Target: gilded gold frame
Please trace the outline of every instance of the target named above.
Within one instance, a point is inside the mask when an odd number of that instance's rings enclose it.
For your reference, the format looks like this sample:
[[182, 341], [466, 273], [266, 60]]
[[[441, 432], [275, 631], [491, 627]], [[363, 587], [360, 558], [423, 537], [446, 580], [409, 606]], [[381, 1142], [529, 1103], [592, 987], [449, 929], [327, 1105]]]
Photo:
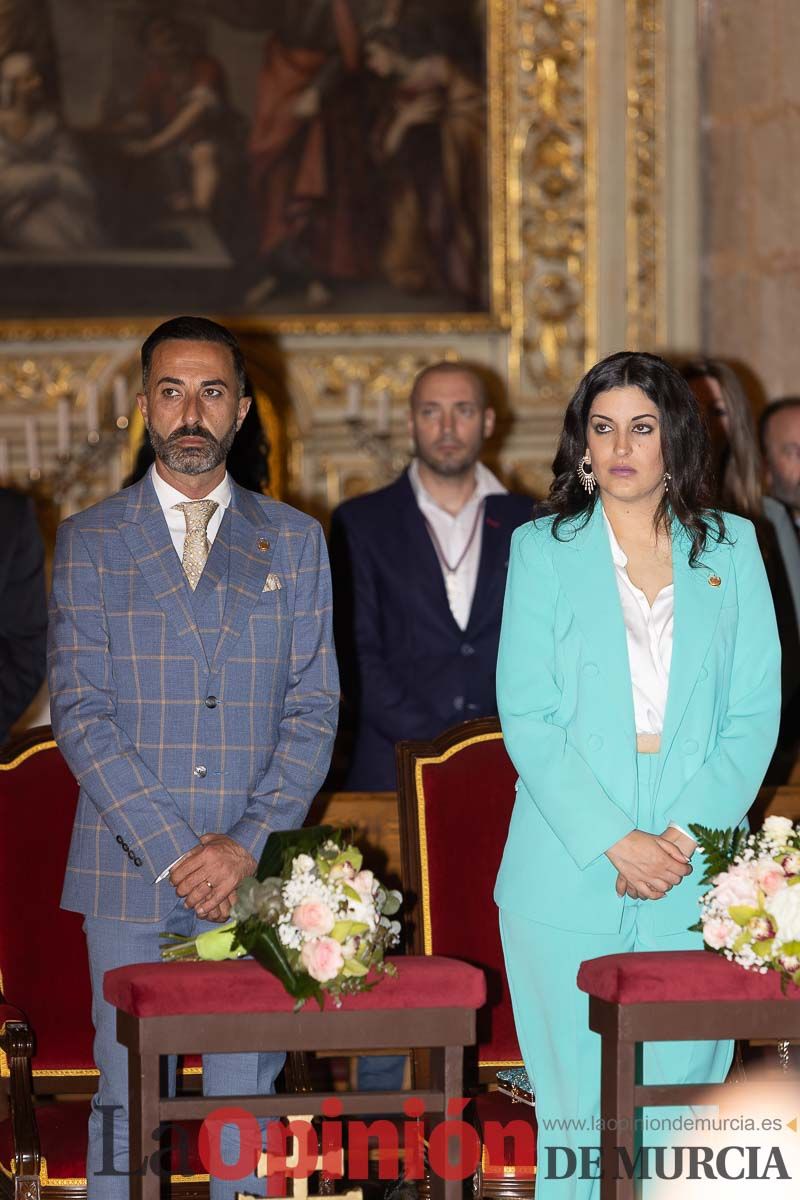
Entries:
[[[217, 313], [215, 318], [240, 333], [309, 334], [342, 336], [375, 333], [400, 334], [487, 333], [511, 329], [509, 269], [509, 103], [513, 72], [513, 17], [521, 0], [485, 0], [487, 35], [486, 81], [487, 113], [487, 165], [489, 224], [489, 310], [480, 313], [328, 314], [251, 316]], [[0, 341], [52, 341], [63, 338], [143, 337], [164, 318], [157, 315], [142, 317], [13, 318], [0, 320]]]

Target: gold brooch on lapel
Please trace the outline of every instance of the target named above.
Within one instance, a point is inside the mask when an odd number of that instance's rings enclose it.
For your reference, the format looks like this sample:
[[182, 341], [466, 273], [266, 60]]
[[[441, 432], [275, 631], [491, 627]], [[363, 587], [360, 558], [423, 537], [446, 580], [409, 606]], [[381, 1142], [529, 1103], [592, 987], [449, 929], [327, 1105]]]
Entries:
[[268, 540], [262, 538], [258, 540], [257, 546], [259, 551], [264, 552], [268, 551], [270, 548], [270, 544]]
[[722, 580], [718, 575], [711, 575], [708, 579], [709, 586], [714, 587], [720, 587]]
[[276, 591], [282, 589], [282, 584], [277, 574], [269, 573], [266, 578], [263, 590], [266, 591]]

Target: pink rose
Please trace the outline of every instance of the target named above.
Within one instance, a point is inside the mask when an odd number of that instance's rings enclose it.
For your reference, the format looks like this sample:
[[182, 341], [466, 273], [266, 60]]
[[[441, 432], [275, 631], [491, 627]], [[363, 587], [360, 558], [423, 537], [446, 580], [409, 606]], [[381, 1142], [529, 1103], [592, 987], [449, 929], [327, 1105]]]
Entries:
[[353, 887], [363, 899], [367, 899], [371, 897], [373, 888], [374, 877], [372, 871], [368, 870], [360, 870], [355, 876], [352, 882]]
[[749, 868], [744, 865], [736, 865], [731, 867], [725, 872], [718, 876], [712, 895], [715, 900], [725, 908], [741, 905], [758, 907], [756, 884]]
[[772, 895], [786, 886], [786, 878], [780, 867], [773, 863], [772, 866], [759, 871], [758, 883], [766, 895]]
[[703, 928], [703, 939], [713, 949], [720, 949], [728, 945], [729, 940], [738, 933], [738, 928], [733, 921], [722, 918], [716, 918], [706, 922]]
[[330, 933], [336, 921], [330, 909], [324, 902], [311, 900], [302, 903], [294, 908], [292, 915], [292, 922], [294, 926], [313, 937], [318, 937]]
[[344, 960], [340, 944], [332, 938], [326, 937], [320, 937], [306, 943], [302, 948], [300, 955], [301, 963], [311, 977], [319, 982], [324, 982], [334, 979], [343, 967]]

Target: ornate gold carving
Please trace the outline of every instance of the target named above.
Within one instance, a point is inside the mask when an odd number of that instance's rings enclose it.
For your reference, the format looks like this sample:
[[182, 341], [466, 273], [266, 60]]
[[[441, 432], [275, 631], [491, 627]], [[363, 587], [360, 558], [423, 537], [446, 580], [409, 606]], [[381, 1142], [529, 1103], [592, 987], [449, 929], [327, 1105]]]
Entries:
[[517, 0], [517, 73], [515, 126], [510, 183], [512, 203], [518, 199], [519, 250], [510, 252], [512, 325], [520, 357], [521, 390], [533, 390], [540, 401], [563, 400], [583, 370], [585, 333], [586, 221], [586, 153], [585, 64], [587, 0]]
[[428, 350], [400, 351], [395, 354], [382, 352], [364, 353], [341, 352], [332, 354], [292, 355], [290, 361], [299, 365], [311, 376], [321, 409], [332, 406], [339, 410], [344, 406], [347, 383], [355, 379], [364, 385], [367, 403], [380, 390], [388, 390], [392, 400], [393, 414], [400, 403], [405, 407], [415, 375], [431, 362], [443, 360], [457, 361], [461, 356], [454, 348], [437, 346]]
[[0, 360], [0, 401], [5, 405], [21, 404], [29, 407], [32, 402], [41, 407], [52, 407], [60, 396], [77, 396], [85, 381], [90, 361], [79, 362], [65, 357], [41, 355], [34, 357], [27, 356], [20, 358], [4, 358]]
[[663, 283], [662, 263], [663, 219], [660, 209], [662, 187], [661, 170], [663, 140], [660, 136], [659, 117], [663, 110], [661, 67], [663, 60], [663, 0], [626, 0], [627, 96], [626, 145], [627, 344], [630, 349], [654, 349], [660, 340], [659, 316], [664, 310], [661, 294]]

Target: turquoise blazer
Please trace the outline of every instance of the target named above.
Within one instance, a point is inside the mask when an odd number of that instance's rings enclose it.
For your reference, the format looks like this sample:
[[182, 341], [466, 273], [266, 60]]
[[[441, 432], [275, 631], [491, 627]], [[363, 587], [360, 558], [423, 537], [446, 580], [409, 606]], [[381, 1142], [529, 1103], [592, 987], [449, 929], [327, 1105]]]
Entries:
[[[728, 542], [710, 544], [697, 567], [688, 566], [689, 538], [676, 521], [673, 534], [674, 636], [667, 706], [656, 773], [654, 806], [639, 804], [635, 723], [625, 627], [600, 501], [585, 527], [572, 531], [562, 524], [560, 542], [551, 535], [552, 517], [523, 525], [513, 534], [497, 669], [498, 707], [507, 749], [518, 773], [517, 796], [495, 891], [496, 903], [533, 921], [580, 932], [618, 931], [625, 901], [615, 891], [617, 872], [603, 852], [636, 827], [657, 834], [671, 821], [725, 827], [740, 824], [754, 800], [775, 745], [780, 713], [780, 648], [770, 591], [752, 524], [725, 513]], [[655, 933], [685, 931], [697, 918], [702, 868], [696, 857], [693, 874], [652, 906]]]

